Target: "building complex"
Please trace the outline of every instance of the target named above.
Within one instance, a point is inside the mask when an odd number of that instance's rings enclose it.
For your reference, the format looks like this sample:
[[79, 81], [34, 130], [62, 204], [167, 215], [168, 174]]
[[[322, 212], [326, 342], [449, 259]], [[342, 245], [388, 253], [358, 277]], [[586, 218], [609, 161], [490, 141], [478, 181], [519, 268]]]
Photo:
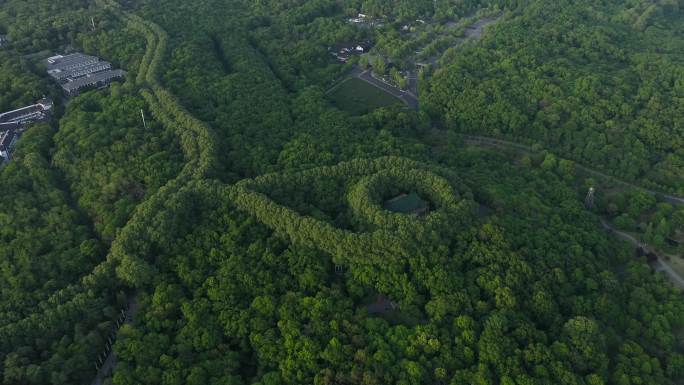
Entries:
[[14, 149], [17, 140], [23, 131], [25, 125], [45, 120], [48, 118], [49, 111], [53, 108], [53, 103], [50, 99], [44, 98], [32, 105], [6, 112], [0, 114], [0, 157], [4, 162], [9, 161], [11, 154]]
[[56, 55], [45, 60], [45, 64], [47, 72], [53, 79], [59, 83], [66, 95], [71, 96], [78, 95], [84, 88], [91, 87], [102, 87], [107, 85], [116, 79], [124, 77], [125, 72], [120, 69], [112, 69], [110, 62], [102, 61], [97, 57], [79, 53], [75, 53], [67, 55]]
[[[121, 78], [126, 74], [123, 70], [113, 69], [111, 64], [96, 57], [79, 53], [52, 56], [44, 61], [47, 74], [59, 84], [67, 96], [74, 96], [79, 94], [83, 89], [91, 87], [103, 87], [111, 83], [115, 79]], [[32, 105], [6, 112], [0, 114], [0, 160], [7, 162], [10, 158], [19, 137], [23, 132], [27, 124], [46, 120], [53, 105], [52, 100], [44, 98]], [[0, 45], [7, 41], [1, 34]]]

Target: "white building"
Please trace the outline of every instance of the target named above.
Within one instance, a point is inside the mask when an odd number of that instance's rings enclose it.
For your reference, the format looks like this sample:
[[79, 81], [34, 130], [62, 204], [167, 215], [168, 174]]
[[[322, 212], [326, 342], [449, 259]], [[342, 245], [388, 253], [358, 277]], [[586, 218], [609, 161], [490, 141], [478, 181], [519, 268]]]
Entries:
[[11, 154], [16, 144], [18, 136], [17, 131], [11, 129], [0, 132], [0, 156], [3, 160], [5, 162], [9, 161], [11, 157]]
[[0, 123], [12, 123], [23, 124], [30, 123], [44, 119], [46, 117], [46, 113], [53, 107], [53, 102], [49, 99], [40, 99], [36, 104], [3, 113], [0, 113]]

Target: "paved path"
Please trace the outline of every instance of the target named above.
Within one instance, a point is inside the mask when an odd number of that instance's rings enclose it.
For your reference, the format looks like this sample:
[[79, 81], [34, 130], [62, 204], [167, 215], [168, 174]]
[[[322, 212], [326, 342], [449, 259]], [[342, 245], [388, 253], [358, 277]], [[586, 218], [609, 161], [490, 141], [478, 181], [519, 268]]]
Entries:
[[470, 26], [465, 29], [465, 35], [466, 39], [472, 38], [477, 39], [481, 38], [484, 32], [484, 29], [490, 25], [495, 23], [504, 16], [501, 14], [494, 17], [484, 18], [479, 20]]
[[[96, 377], [91, 383], [91, 385], [102, 385], [105, 378], [109, 376], [112, 370], [116, 364], [116, 358], [113, 348], [110, 352], [105, 361], [98, 371]], [[124, 324], [131, 323], [133, 320], [139, 309], [139, 305], [137, 301], [137, 296], [132, 296], [128, 304], [129, 306], [124, 323]]]
[[666, 260], [665, 257], [670, 258], [675, 258], [675, 256], [663, 255], [657, 252], [641, 242], [632, 235], [614, 228], [605, 219], [599, 218], [604, 229], [617, 237], [634, 245], [637, 247], [645, 249], [656, 255], [657, 259], [657, 266], [655, 267], [656, 271], [660, 271], [666, 274], [676, 286], [684, 289], [684, 278], [676, 271], [672, 267]]

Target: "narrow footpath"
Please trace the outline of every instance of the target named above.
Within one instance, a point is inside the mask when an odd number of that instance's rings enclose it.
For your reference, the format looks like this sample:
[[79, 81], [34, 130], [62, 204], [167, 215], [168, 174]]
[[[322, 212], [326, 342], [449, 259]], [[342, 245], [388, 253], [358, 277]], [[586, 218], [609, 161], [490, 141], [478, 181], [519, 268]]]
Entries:
[[[113, 369], [116, 364], [116, 358], [113, 347], [102, 365], [99, 369], [95, 378], [91, 383], [91, 385], [102, 385], [104, 381], [111, 373]], [[129, 324], [133, 322], [133, 320], [139, 309], [139, 305], [136, 296], [132, 296], [129, 301], [128, 305], [128, 309], [126, 313], [126, 317], [123, 324]]]

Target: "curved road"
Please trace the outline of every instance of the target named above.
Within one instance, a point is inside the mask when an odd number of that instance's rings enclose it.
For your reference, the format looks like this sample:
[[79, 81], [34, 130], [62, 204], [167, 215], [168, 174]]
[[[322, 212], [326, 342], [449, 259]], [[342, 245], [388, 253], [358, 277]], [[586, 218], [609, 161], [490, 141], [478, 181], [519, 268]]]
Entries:
[[358, 67], [354, 67], [348, 75], [348, 76], [327, 90], [325, 93], [327, 95], [334, 91], [341, 85], [350, 79], [355, 78], [359, 79], [391, 95], [405, 103], [410, 109], [418, 110], [419, 106], [418, 97], [411, 92], [402, 90], [382, 80], [377, 78], [373, 75], [371, 70], [364, 70]]
[[419, 104], [418, 98], [414, 94], [409, 91], [404, 91], [382, 80], [377, 78], [373, 75], [371, 70], [366, 70], [359, 73], [355, 70], [351, 75], [366, 82], [398, 98], [408, 105], [411, 109], [418, 110]]
[[[684, 278], [678, 274], [664, 258], [660, 253], [654, 252], [657, 257], [659, 267], [671, 280], [676, 285], [683, 289], [684, 289]], [[604, 229], [615, 235], [615, 236], [636, 246], [637, 247], [648, 249], [646, 246], [637, 239], [628, 233], [621, 231], [613, 227], [604, 219], [600, 218], [601, 223]], [[673, 256], [666, 255], [666, 257], [672, 258]]]

